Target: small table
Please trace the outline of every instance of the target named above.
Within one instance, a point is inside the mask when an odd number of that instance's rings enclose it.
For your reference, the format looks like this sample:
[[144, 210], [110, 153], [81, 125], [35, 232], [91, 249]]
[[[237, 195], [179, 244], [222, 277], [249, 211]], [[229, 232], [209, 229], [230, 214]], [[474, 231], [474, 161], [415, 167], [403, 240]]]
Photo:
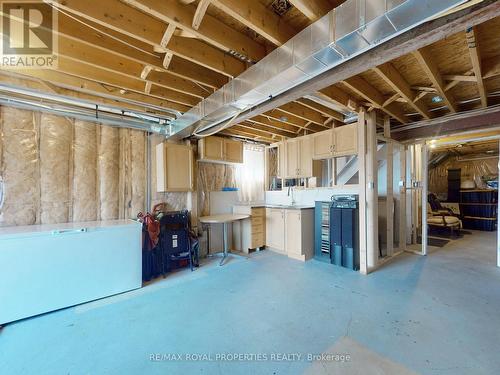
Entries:
[[219, 265], [222, 266], [224, 262], [228, 255], [227, 227], [229, 223], [240, 220], [246, 219], [250, 217], [250, 215], [242, 214], [218, 214], [214, 215], [201, 217], [200, 216], [199, 221], [204, 224], [223, 224], [223, 248], [224, 246], [223, 253], [223, 257]]

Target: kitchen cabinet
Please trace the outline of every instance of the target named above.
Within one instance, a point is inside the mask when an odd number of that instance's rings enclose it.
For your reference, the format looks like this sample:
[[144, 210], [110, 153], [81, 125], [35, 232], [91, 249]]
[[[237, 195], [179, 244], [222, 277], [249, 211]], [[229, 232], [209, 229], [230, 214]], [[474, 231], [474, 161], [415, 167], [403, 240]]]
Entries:
[[278, 164], [277, 177], [280, 178], [285, 178], [286, 173], [285, 166], [286, 162], [285, 161], [285, 142], [280, 142], [273, 145], [273, 146], [277, 147], [278, 151]]
[[351, 125], [346, 125], [333, 129], [335, 134], [334, 138], [335, 138], [334, 156], [343, 156], [354, 155], [358, 153], [358, 128], [357, 124], [349, 124]]
[[235, 163], [243, 163], [243, 143], [239, 141], [224, 138], [224, 160], [228, 162]]
[[309, 260], [313, 257], [314, 253], [314, 209], [308, 209], [300, 210], [294, 209], [285, 210], [285, 246], [287, 254], [290, 258], [292, 258], [303, 261]]
[[316, 133], [312, 135], [313, 139], [313, 159], [317, 160], [326, 159], [334, 157], [353, 155], [357, 154], [358, 150], [358, 128], [356, 123], [347, 125]]
[[333, 130], [328, 130], [316, 133], [312, 135], [313, 143], [313, 159], [318, 160], [323, 159], [327, 159], [333, 157], [334, 138], [334, 134]]
[[264, 207], [238, 206], [233, 206], [233, 213], [250, 215], [250, 218], [233, 223], [233, 225], [240, 225], [242, 226], [241, 230], [233, 230], [234, 243], [236, 243], [239, 250], [247, 253], [251, 250], [260, 248], [266, 246], [266, 212]]
[[286, 254], [285, 249], [285, 240], [284, 236], [285, 226], [285, 220], [284, 209], [266, 208], [266, 246], [277, 252]]
[[171, 192], [192, 191], [194, 186], [193, 167], [194, 156], [191, 146], [187, 145], [163, 142], [156, 146], [156, 188], [157, 192]]
[[288, 140], [285, 144], [285, 167], [286, 173], [285, 178], [306, 178], [312, 176], [312, 139], [309, 135]]
[[314, 247], [314, 209], [286, 209], [266, 208], [266, 246], [271, 250], [283, 254], [295, 259], [305, 261], [313, 257]]
[[212, 136], [201, 138], [198, 142], [199, 158], [200, 161], [205, 161], [225, 163], [243, 163], [243, 144], [242, 142], [226, 138]]

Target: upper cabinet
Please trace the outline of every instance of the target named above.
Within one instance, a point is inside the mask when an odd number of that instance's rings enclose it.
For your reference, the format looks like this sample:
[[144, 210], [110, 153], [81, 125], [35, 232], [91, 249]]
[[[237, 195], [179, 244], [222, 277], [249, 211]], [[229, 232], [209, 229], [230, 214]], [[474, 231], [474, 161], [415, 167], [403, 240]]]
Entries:
[[284, 164], [286, 172], [284, 178], [304, 178], [312, 176], [312, 138], [308, 135], [303, 137], [299, 137], [287, 140], [284, 149]]
[[157, 192], [171, 192], [192, 191], [194, 187], [193, 170], [193, 151], [191, 146], [164, 142], [156, 146], [156, 188]]
[[225, 163], [243, 163], [243, 142], [237, 141], [231, 139], [213, 136], [209, 136], [201, 139], [198, 141], [199, 159], [201, 161], [205, 161]]
[[347, 125], [332, 129], [334, 130], [335, 145], [334, 150], [334, 156], [343, 156], [354, 155], [358, 153], [358, 129], [357, 122], [353, 124]]
[[358, 153], [358, 141], [357, 137], [358, 131], [357, 123], [346, 125], [321, 132], [316, 133], [312, 135], [313, 143], [313, 159], [324, 159], [343, 156], [354, 155]]

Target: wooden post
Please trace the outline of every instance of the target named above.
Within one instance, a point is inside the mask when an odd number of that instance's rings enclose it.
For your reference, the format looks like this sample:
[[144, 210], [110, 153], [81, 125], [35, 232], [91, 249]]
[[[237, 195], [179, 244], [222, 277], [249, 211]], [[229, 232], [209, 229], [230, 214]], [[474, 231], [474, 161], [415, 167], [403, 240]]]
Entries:
[[428, 184], [428, 147], [425, 143], [422, 147], [422, 151], [421, 153], [422, 157], [421, 161], [422, 181], [422, 194], [421, 198], [422, 210], [422, 254], [427, 255], [428, 236], [427, 219], [427, 206]]
[[406, 210], [406, 161], [407, 147], [403, 145], [400, 148], [400, 172], [399, 195], [400, 198], [399, 203], [399, 251], [403, 251], [406, 250], [406, 217], [407, 219]]
[[[497, 224], [497, 267], [500, 267], [500, 227], [499, 229]], [[497, 212], [500, 212], [500, 188], [498, 191], [498, 197], [497, 202], [498, 200], [498, 205]], [[499, 173], [499, 177], [500, 175], [500, 159], [499, 161], [498, 167]], [[499, 143], [499, 153], [500, 151], [500, 141]]]
[[365, 170], [366, 148], [366, 112], [363, 107], [358, 114], [358, 162], [359, 170], [358, 174], [359, 178], [359, 241], [360, 263], [360, 272], [365, 275], [368, 273], [367, 258], [367, 250], [366, 235], [367, 231], [366, 218], [366, 181]]
[[366, 181], [365, 185], [366, 193], [366, 224], [367, 232], [366, 236], [367, 248], [367, 265], [368, 271], [377, 267], [378, 259], [378, 193], [377, 180], [378, 172], [377, 149], [376, 122], [376, 112], [372, 111], [367, 114], [366, 147]]
[[[392, 257], [394, 250], [394, 197], [393, 186], [394, 182], [393, 169], [393, 143], [389, 141], [386, 145], [387, 157], [387, 183], [386, 206], [386, 212], [387, 222], [386, 226], [387, 246], [387, 255]], [[384, 120], [384, 136], [389, 139], [391, 137], [390, 122], [390, 117], [385, 115]]]

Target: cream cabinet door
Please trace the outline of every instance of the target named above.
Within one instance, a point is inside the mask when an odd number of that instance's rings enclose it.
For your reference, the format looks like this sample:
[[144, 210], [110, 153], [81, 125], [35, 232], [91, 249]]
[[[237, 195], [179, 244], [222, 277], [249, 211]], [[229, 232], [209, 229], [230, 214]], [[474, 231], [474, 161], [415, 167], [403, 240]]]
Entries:
[[301, 222], [301, 210], [285, 210], [285, 244], [286, 252], [293, 255], [300, 256], [302, 253], [302, 240], [301, 235], [302, 231]]
[[313, 148], [312, 146], [313, 140], [311, 136], [306, 136], [298, 138], [299, 144], [299, 162], [298, 160], [299, 168], [299, 174], [301, 178], [311, 177], [313, 174]]
[[285, 142], [281, 142], [279, 143], [278, 144], [278, 166], [277, 177], [281, 178], [285, 178], [286, 171], [285, 164], [286, 166], [285, 153]]
[[270, 217], [271, 217], [270, 229], [271, 233], [269, 233], [270, 241], [270, 247], [280, 252], [285, 252], [285, 235], [284, 233], [285, 229], [285, 225], [284, 210], [280, 209], [271, 209], [271, 213]]
[[345, 125], [334, 129], [335, 135], [335, 141], [334, 156], [343, 156], [354, 155], [358, 153], [358, 126], [355, 122], [355, 124]]
[[236, 163], [243, 163], [243, 143], [241, 142], [229, 139], [224, 139], [224, 160], [229, 162]]
[[291, 139], [286, 142], [285, 147], [285, 154], [286, 166], [285, 164], [286, 173], [285, 178], [296, 178], [299, 174], [299, 142], [297, 139]]
[[156, 146], [156, 170], [157, 192], [168, 192], [193, 191], [193, 151], [190, 146], [170, 143], [163, 143]]
[[203, 154], [201, 158], [211, 160], [224, 160], [224, 138], [210, 136], [202, 139], [203, 143]]
[[316, 133], [312, 136], [313, 148], [313, 159], [326, 159], [332, 157], [334, 136], [333, 130], [327, 130], [320, 132]]

